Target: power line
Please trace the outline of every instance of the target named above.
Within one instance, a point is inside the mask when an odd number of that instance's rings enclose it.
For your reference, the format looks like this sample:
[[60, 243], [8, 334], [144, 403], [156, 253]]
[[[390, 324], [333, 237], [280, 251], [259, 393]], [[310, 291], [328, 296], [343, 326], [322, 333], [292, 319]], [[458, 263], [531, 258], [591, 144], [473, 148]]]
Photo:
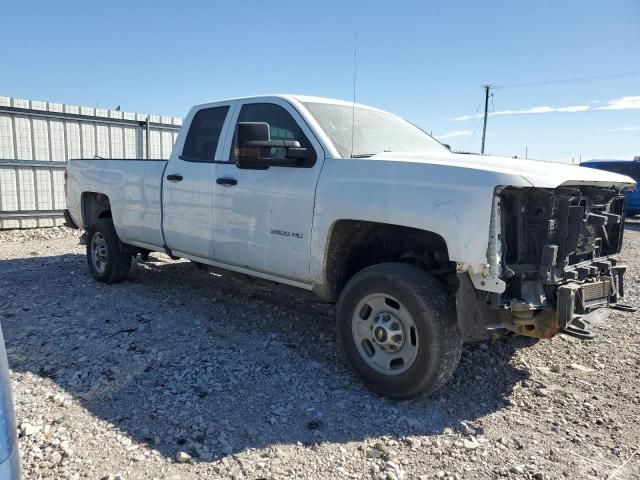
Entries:
[[485, 148], [486, 133], [488, 116], [488, 110], [489, 96], [493, 105], [493, 94], [490, 90], [534, 86], [566, 84], [585, 83], [589, 82], [640, 76], [640, 69], [635, 71], [623, 72], [611, 74], [607, 74], [584, 77], [528, 82], [498, 85], [485, 84], [483, 87], [485, 94], [483, 122], [483, 128], [481, 144], [481, 154], [484, 154]]
[[560, 84], [585, 83], [595, 81], [624, 78], [640, 76], [640, 70], [633, 71], [584, 77], [571, 78], [567, 79], [560, 79], [529, 82], [518, 83], [498, 85], [494, 86], [495, 89], [514, 88], [529, 86], [536, 86]]

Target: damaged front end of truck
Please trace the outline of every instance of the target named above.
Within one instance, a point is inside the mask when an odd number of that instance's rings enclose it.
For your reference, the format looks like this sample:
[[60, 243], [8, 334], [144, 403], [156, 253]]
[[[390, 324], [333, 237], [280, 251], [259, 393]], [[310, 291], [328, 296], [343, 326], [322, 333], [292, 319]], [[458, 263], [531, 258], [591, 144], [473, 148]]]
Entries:
[[625, 198], [619, 189], [580, 185], [573, 187], [545, 188], [522, 188], [508, 187], [496, 189], [490, 222], [490, 237], [487, 255], [488, 263], [482, 272], [467, 271], [464, 265], [458, 265], [459, 288], [457, 292], [458, 318], [467, 341], [512, 333], [539, 338], [550, 338], [560, 332], [584, 339], [593, 338], [592, 328], [607, 317], [611, 308], [630, 309], [620, 301], [624, 294], [624, 275], [626, 268], [619, 259], [623, 239], [625, 216]]

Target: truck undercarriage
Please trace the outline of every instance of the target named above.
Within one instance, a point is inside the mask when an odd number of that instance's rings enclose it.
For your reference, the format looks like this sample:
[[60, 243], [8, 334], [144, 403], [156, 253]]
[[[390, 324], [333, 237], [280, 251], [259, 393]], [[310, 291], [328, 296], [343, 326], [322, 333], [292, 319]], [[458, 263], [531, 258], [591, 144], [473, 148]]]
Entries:
[[[553, 189], [525, 188], [505, 188], [498, 194], [501, 213], [500, 237], [501, 277], [506, 285], [503, 293], [479, 293], [476, 297], [474, 318], [484, 325], [485, 338], [489, 332], [501, 333], [508, 331], [523, 335], [541, 338], [549, 338], [560, 332], [584, 338], [591, 338], [590, 326], [606, 315], [609, 307], [616, 305], [623, 292], [623, 277], [626, 267], [619, 263], [617, 255], [621, 250], [625, 216], [625, 197], [612, 189], [582, 186]], [[464, 295], [467, 302], [473, 294], [463, 291], [471, 285], [462, 284], [460, 295]]]

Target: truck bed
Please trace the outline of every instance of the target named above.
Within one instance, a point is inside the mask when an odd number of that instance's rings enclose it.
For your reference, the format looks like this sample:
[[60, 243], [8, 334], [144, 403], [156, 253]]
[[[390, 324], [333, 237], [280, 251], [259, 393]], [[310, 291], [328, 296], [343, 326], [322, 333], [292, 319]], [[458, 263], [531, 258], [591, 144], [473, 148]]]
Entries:
[[72, 193], [92, 191], [103, 193], [109, 197], [113, 215], [114, 224], [120, 238], [123, 242], [147, 248], [157, 248], [163, 246], [161, 226], [162, 194], [162, 180], [167, 161], [163, 159], [75, 159], [70, 161], [67, 171], [67, 179], [68, 199], [77, 203], [67, 206], [76, 222], [81, 221], [81, 195]]

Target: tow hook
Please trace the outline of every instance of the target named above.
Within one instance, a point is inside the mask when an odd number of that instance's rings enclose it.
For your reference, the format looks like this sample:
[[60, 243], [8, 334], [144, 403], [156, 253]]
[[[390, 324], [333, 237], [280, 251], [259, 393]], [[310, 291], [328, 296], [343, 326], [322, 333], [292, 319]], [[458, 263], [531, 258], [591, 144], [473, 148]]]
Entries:
[[592, 340], [595, 338], [595, 334], [589, 331], [573, 326], [569, 326], [560, 330], [559, 333], [574, 337], [583, 340]]
[[632, 312], [632, 313], [637, 311], [637, 307], [636, 307], [629, 305], [616, 303], [609, 306], [610, 309], [613, 309], [628, 312]]
[[[591, 340], [595, 338], [595, 334], [586, 328], [593, 327], [602, 321], [597, 316], [590, 318], [589, 314], [588, 316], [574, 319], [572, 324], [559, 330], [559, 333], [563, 334], [584, 340]], [[608, 309], [629, 312], [636, 312], [637, 308], [630, 305], [615, 303], [617, 304], [610, 304]]]

